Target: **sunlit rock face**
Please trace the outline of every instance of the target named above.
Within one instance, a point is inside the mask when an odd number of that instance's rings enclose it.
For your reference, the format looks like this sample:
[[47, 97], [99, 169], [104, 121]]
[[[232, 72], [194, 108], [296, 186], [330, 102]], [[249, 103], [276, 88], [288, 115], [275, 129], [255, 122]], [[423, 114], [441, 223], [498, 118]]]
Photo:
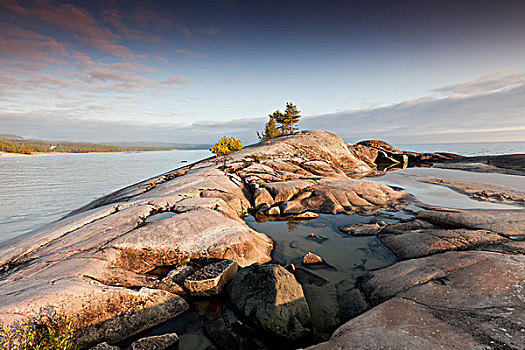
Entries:
[[[347, 176], [362, 176], [373, 169], [353, 154], [337, 135], [319, 131], [311, 131], [280, 138], [252, 146], [226, 157], [208, 159], [164, 174], [131, 186], [99, 199], [72, 213], [63, 219], [0, 245], [0, 261], [3, 274], [0, 280], [0, 312], [5, 323], [38, 313], [41, 306], [50, 305], [75, 317], [77, 329], [84, 330], [86, 344], [94, 344], [106, 340], [122, 339], [177, 315], [188, 308], [181, 296], [187, 292], [183, 281], [173, 282], [155, 272], [160, 268], [183, 264], [200, 258], [232, 260], [241, 267], [270, 261], [273, 246], [271, 238], [248, 227], [241, 217], [255, 208], [279, 211], [316, 216], [311, 211], [350, 212], [362, 204], [365, 210], [377, 210], [382, 207], [394, 205], [406, 195], [387, 186], [357, 181]], [[284, 182], [289, 189], [277, 190], [275, 184]]]

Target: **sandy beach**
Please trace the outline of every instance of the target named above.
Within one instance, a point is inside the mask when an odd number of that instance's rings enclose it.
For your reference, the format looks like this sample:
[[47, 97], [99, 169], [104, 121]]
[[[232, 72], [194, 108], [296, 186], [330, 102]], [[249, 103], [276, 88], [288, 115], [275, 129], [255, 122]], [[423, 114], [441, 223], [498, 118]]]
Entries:
[[36, 156], [44, 156], [61, 154], [65, 154], [65, 152], [34, 152], [30, 154], [12, 153], [4, 152], [0, 152], [0, 158], [8, 158], [17, 157]]

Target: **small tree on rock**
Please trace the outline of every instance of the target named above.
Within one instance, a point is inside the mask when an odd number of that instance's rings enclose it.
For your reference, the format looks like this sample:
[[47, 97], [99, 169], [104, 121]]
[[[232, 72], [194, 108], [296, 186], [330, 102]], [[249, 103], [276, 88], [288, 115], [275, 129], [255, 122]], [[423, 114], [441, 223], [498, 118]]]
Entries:
[[294, 134], [298, 129], [297, 124], [299, 121], [300, 116], [301, 118], [300, 111], [296, 108], [298, 107], [290, 102], [289, 101], [286, 105], [285, 113], [283, 114], [278, 111], [274, 112], [273, 116], [278, 124], [281, 131], [281, 135]]
[[265, 128], [264, 132], [262, 136], [262, 140], [268, 140], [276, 137], [282, 134], [281, 133], [278, 129], [277, 130], [276, 124], [275, 113], [280, 113], [279, 111], [275, 111], [274, 115], [269, 115], [269, 120], [266, 125]]

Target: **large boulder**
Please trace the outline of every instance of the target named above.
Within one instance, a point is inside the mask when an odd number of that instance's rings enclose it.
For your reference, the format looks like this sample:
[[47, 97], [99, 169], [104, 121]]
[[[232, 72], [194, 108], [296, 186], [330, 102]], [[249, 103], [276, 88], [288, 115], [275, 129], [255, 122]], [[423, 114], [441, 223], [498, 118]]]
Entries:
[[253, 321], [256, 325], [264, 330], [289, 339], [298, 339], [306, 336], [309, 332], [308, 325], [310, 321], [310, 312], [301, 286], [290, 272], [278, 265], [256, 265], [239, 270], [232, 282], [229, 292], [232, 303], [249, 319]]

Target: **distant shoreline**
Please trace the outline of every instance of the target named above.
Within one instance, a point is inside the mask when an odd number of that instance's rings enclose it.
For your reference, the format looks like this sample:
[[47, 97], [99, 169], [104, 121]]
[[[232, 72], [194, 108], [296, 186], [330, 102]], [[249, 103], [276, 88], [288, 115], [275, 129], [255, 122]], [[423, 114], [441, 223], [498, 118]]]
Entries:
[[64, 154], [68, 154], [70, 153], [60, 152], [34, 152], [30, 154], [16, 153], [4, 152], [0, 152], [0, 158], [10, 158], [17, 157], [36, 156], [44, 156], [53, 155]]

